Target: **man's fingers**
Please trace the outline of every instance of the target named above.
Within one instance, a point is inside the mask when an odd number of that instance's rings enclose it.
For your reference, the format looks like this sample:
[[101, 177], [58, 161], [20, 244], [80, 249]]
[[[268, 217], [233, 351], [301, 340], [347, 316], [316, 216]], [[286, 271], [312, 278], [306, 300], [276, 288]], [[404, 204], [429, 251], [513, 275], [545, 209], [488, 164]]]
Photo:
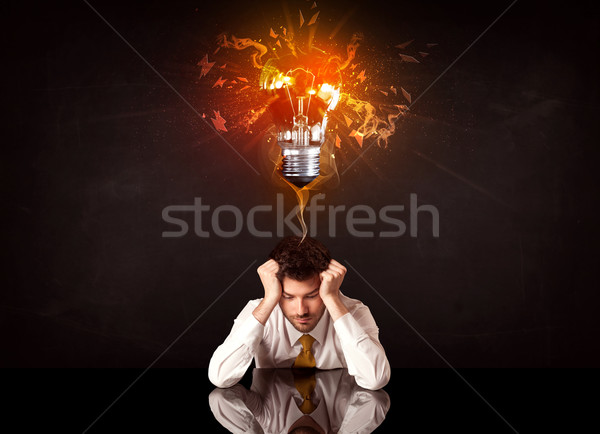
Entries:
[[338, 272], [344, 274], [346, 271], [346, 269], [340, 266], [335, 265], [331, 264], [330, 263], [330, 268], [329, 266], [330, 271], [333, 271]]
[[276, 261], [274, 259], [270, 259], [263, 264], [264, 265], [268, 267], [275, 266], [277, 266], [278, 265]]
[[345, 270], [347, 268], [344, 266], [340, 263], [334, 259], [331, 259], [330, 264], [332, 264], [340, 267]]
[[335, 265], [337, 264], [330, 263], [329, 268], [330, 271], [333, 271], [343, 275], [347, 272], [347, 269], [344, 267], [340, 265]]
[[346, 267], [334, 259], [331, 259], [329, 266], [333, 268], [338, 269], [344, 272], [344, 274], [347, 270]]
[[260, 266], [257, 270], [257, 272], [262, 273], [260, 272], [271, 273], [276, 273], [279, 269], [279, 265], [275, 260], [271, 259], [269, 259], [269, 260]]
[[271, 269], [269, 270], [273, 269], [277, 270], [279, 266], [277, 262], [274, 260], [272, 259], [266, 263], [265, 264], [266, 268]]
[[321, 273], [321, 278], [322, 282], [323, 280], [327, 281], [332, 280], [336, 277], [336, 273], [332, 272], [328, 270], [326, 270]]

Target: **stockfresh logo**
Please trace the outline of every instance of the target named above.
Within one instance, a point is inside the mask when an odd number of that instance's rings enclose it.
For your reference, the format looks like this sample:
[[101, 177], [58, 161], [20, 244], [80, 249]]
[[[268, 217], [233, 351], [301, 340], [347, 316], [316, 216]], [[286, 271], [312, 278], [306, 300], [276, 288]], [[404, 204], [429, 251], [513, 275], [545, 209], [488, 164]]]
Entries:
[[[298, 223], [297, 214], [299, 210], [298, 204], [286, 215], [283, 193], [277, 193], [275, 207], [271, 204], [263, 204], [257, 205], [244, 212], [237, 206], [230, 204], [223, 204], [213, 208], [203, 202], [201, 197], [196, 197], [191, 205], [169, 205], [162, 209], [162, 219], [169, 229], [162, 232], [163, 238], [179, 238], [190, 235], [190, 222], [194, 235], [201, 238], [233, 238], [239, 235], [245, 230], [254, 237], [261, 238], [283, 237], [286, 228], [296, 235], [302, 235], [302, 230]], [[427, 226], [426, 230], [421, 229], [421, 233], [430, 233], [435, 238], [439, 238], [439, 211], [434, 205], [426, 204], [418, 205], [417, 194], [411, 193], [408, 206], [397, 204], [386, 205], [377, 210], [367, 204], [357, 204], [350, 207], [343, 205], [323, 205], [326, 194], [320, 193], [312, 197], [304, 212], [304, 216], [311, 237], [318, 237], [317, 229], [322, 219], [327, 219], [327, 236], [332, 237], [347, 235], [360, 238], [396, 238], [406, 236], [417, 238], [420, 218], [422, 224]], [[257, 214], [275, 214], [276, 220], [275, 233], [267, 227], [257, 227]], [[339, 220], [343, 220], [344, 224], [338, 225]]]

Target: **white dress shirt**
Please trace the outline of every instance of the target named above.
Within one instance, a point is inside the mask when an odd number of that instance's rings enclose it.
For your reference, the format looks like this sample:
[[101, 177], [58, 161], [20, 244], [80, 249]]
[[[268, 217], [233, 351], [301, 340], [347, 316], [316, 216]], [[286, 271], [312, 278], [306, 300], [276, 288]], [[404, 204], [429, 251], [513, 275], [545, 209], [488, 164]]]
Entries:
[[[209, 404], [215, 418], [232, 433], [288, 433], [291, 427], [304, 415], [299, 408], [304, 399], [295, 387], [292, 370], [254, 369], [251, 391], [246, 390], [243, 386], [237, 385], [228, 389], [215, 389], [209, 396]], [[311, 398], [316, 407], [308, 416], [326, 433], [371, 433], [383, 422], [390, 406], [390, 398], [384, 390], [372, 391], [361, 388], [354, 382], [346, 370], [338, 369], [325, 371], [316, 371], [315, 377], [316, 383]]]
[[[298, 340], [304, 333], [297, 330], [284, 316], [279, 305], [275, 307], [264, 326], [252, 314], [262, 299], [250, 300], [235, 320], [233, 327], [225, 342], [216, 349], [211, 359], [208, 372], [210, 381], [216, 386], [223, 388], [232, 386], [241, 379], [255, 357], [256, 368], [291, 368], [303, 345]], [[358, 385], [366, 389], [376, 390], [386, 385], [390, 377], [390, 367], [384, 350], [378, 339], [379, 330], [367, 306], [357, 300], [347, 297], [340, 293], [341, 300], [349, 312], [333, 322], [327, 310], [312, 331], [308, 333], [315, 339], [311, 351], [315, 358], [317, 369], [347, 368], [350, 375], [354, 376]]]

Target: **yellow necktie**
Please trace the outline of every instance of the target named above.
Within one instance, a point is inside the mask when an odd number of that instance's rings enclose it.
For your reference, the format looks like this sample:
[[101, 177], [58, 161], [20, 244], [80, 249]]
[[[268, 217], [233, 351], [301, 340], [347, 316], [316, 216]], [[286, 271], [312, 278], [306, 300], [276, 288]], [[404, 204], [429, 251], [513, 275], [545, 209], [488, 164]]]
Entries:
[[308, 370], [303, 369], [299, 370], [293, 370], [295, 387], [303, 398], [303, 402], [299, 406], [300, 411], [305, 414], [311, 414], [316, 408], [316, 406], [311, 399], [311, 396], [315, 390], [316, 384], [315, 372], [314, 369]]
[[300, 353], [297, 357], [292, 367], [295, 368], [314, 368], [316, 365], [315, 359], [311, 351], [312, 346], [315, 340], [316, 339], [307, 334], [305, 334], [298, 339], [302, 345], [302, 349]]

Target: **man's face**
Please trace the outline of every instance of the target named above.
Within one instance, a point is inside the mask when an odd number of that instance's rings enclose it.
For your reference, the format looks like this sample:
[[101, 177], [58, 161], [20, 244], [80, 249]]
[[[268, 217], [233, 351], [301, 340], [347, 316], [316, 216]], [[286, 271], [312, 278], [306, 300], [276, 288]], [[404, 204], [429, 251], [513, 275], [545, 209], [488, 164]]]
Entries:
[[307, 333], [313, 330], [322, 316], [325, 310], [325, 306], [319, 294], [320, 282], [318, 274], [316, 274], [312, 277], [304, 281], [296, 281], [286, 276], [283, 280], [282, 285], [282, 296], [280, 300], [280, 306], [284, 315], [296, 329], [304, 333]]

